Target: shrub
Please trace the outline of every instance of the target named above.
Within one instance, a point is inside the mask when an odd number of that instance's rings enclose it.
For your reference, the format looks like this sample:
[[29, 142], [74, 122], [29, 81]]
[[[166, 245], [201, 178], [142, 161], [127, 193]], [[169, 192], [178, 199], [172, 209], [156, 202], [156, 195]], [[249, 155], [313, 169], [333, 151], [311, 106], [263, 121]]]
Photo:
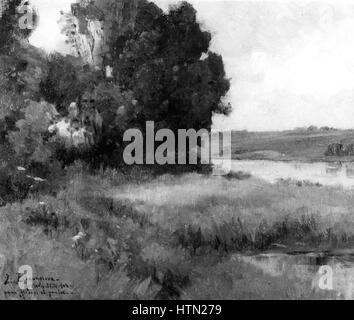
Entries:
[[23, 111], [24, 113], [24, 119], [18, 120], [16, 124], [17, 131], [13, 131], [9, 133], [9, 141], [19, 158], [23, 161], [23, 165], [27, 166], [31, 164], [31, 162], [45, 163], [49, 161], [51, 156], [51, 150], [46, 145], [49, 133], [47, 129], [56, 115], [55, 107], [45, 102], [38, 103], [31, 100]]

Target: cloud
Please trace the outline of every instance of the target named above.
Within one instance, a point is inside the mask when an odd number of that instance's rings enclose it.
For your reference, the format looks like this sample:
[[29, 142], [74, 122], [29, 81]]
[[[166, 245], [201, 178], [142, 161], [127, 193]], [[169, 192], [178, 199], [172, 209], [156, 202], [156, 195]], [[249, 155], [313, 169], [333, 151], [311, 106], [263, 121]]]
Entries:
[[[343, 128], [353, 127], [354, 85], [354, 39], [353, 6], [348, 4], [337, 5], [325, 3], [298, 4], [290, 3], [280, 4], [274, 3], [247, 3], [248, 8], [253, 8], [244, 20], [248, 23], [255, 20], [252, 31], [249, 27], [242, 28], [237, 32], [249, 35], [247, 39], [241, 37], [241, 46], [248, 50], [235, 50], [235, 56], [244, 58], [234, 60], [231, 73], [236, 77], [231, 89], [230, 98], [235, 110], [229, 118], [215, 117], [215, 127], [255, 130], [280, 130], [309, 125], [328, 125]], [[229, 70], [232, 65], [226, 59], [226, 66]], [[235, 3], [236, 7], [246, 5]], [[238, 41], [236, 36], [233, 40]]]

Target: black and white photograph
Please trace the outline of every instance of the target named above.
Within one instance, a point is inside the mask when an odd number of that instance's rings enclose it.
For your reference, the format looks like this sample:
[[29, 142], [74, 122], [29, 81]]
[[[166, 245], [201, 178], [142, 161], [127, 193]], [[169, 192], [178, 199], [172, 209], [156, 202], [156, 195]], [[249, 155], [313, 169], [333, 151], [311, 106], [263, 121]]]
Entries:
[[[128, 314], [138, 317], [168, 318], [171, 313], [224, 319], [222, 301], [267, 300], [354, 300], [354, 1], [307, 0], [0, 0], [0, 301], [45, 300], [92, 300], [131, 301]], [[177, 309], [168, 309], [162, 301], [176, 301]]]

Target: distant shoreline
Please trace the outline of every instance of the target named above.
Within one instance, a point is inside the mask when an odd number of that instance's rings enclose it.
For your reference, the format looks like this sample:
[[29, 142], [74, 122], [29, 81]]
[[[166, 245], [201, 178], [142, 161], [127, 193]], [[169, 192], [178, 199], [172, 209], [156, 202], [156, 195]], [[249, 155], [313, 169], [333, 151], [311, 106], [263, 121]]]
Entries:
[[336, 156], [317, 159], [292, 158], [265, 158], [267, 157], [261, 158], [256, 158], [244, 156], [237, 155], [233, 154], [232, 156], [232, 160], [245, 161], [263, 161], [284, 162], [291, 162], [312, 163], [340, 163], [338, 162], [345, 163], [354, 163], [354, 156], [350, 157], [334, 157]]
[[339, 162], [345, 163], [354, 162], [354, 156], [325, 156], [325, 152], [327, 151], [330, 144], [337, 143], [349, 144], [354, 143], [354, 130], [348, 130], [316, 131], [317, 132], [307, 131], [296, 131], [270, 132], [232, 132], [232, 160], [262, 160], [282, 162], [301, 162], [305, 163], [326, 162], [330, 163]]

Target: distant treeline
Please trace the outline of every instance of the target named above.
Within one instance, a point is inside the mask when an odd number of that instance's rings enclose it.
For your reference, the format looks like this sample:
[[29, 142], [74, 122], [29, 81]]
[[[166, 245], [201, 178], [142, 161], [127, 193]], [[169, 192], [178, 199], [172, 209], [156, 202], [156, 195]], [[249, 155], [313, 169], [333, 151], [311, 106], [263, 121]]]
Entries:
[[322, 131], [320, 132], [327, 131], [333, 131], [338, 130], [335, 128], [326, 126], [320, 127], [314, 126], [310, 126], [308, 127], [301, 127], [295, 128], [295, 131], [306, 131], [311, 132]]
[[325, 156], [350, 156], [354, 155], [354, 144], [347, 144], [337, 143], [333, 143], [329, 145], [327, 151], [325, 152]]

